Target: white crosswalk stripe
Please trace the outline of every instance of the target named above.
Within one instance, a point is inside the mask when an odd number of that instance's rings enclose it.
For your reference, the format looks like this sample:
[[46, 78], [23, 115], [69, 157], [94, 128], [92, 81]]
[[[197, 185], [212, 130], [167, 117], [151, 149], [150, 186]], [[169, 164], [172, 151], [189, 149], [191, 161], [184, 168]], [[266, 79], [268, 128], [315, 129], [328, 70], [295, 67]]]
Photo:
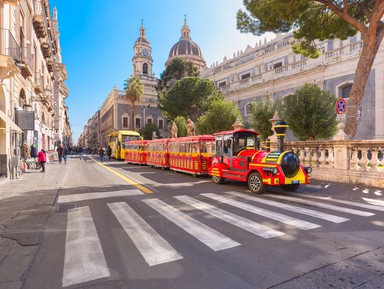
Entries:
[[166, 241], [125, 202], [120, 202], [118, 203], [109, 203], [108, 206], [133, 242], [142, 255], [149, 266], [152, 266], [178, 260], [184, 257], [180, 254]]
[[[230, 234], [225, 235], [214, 228], [203, 223], [190, 216], [199, 211], [212, 216], [218, 221], [224, 221], [245, 231], [266, 239], [278, 237], [284, 235], [283, 229], [280, 231], [250, 219], [241, 216], [244, 211], [258, 215], [263, 219], [269, 219], [304, 230], [311, 230], [322, 226], [291, 215], [315, 218], [335, 223], [340, 223], [350, 220], [347, 218], [306, 208], [305, 205], [335, 211], [340, 214], [350, 214], [366, 217], [376, 215], [368, 210], [379, 211], [384, 211], [384, 203], [376, 200], [364, 199], [367, 203], [362, 203], [324, 197], [296, 194], [265, 194], [258, 196], [235, 192], [225, 192], [224, 195], [209, 193], [202, 193], [195, 197], [180, 195], [172, 197], [180, 202], [171, 205], [157, 198], [144, 199], [141, 204], [146, 204], [160, 215], [168, 220], [214, 251], [218, 251], [240, 246], [239, 242], [233, 240]], [[68, 210], [65, 251], [62, 286], [66, 287], [111, 276], [91, 212], [89, 207], [79, 207], [75, 209]], [[185, 258], [167, 240], [167, 235], [158, 232], [146, 222], [144, 218], [126, 202], [110, 202], [107, 206], [123, 229], [132, 241], [135, 247], [149, 266], [159, 265], [177, 261]], [[129, 196], [140, 194], [135, 190], [126, 191], [85, 194], [58, 198], [62, 203], [97, 199], [106, 197]], [[352, 209], [345, 206], [365, 208], [366, 211]], [[283, 209], [294, 213], [288, 214], [282, 214]], [[273, 207], [277, 208], [281, 212], [274, 212]], [[227, 205], [225, 210], [219, 207]], [[236, 209], [237, 214], [230, 212]], [[258, 204], [265, 205], [262, 209]], [[273, 209], [264, 208], [268, 206]], [[342, 206], [333, 204], [347, 205]]]
[[329, 221], [335, 223], [341, 223], [349, 220], [349, 219], [342, 217], [321, 212], [297, 206], [286, 204], [280, 202], [269, 200], [264, 199], [257, 197], [244, 194], [235, 192], [226, 192], [226, 194], [252, 201], [280, 208], [294, 212], [300, 214], [302, 214], [321, 219]]
[[137, 189], [133, 189], [131, 190], [112, 191], [102, 192], [85, 193], [79, 194], [63, 195], [59, 196], [58, 201], [59, 204], [62, 203], [77, 202], [86, 200], [99, 199], [117, 197], [123, 197], [139, 195], [143, 195], [144, 193]]
[[65, 287], [81, 283], [110, 276], [110, 274], [97, 232], [93, 220], [89, 207], [82, 207], [68, 211], [67, 231], [66, 238], [64, 264], [62, 283], [63, 287]]
[[175, 198], [192, 206], [207, 213], [231, 224], [241, 228], [254, 234], [267, 239], [279, 236], [284, 235], [284, 233], [273, 229], [267, 226], [260, 224], [227, 211], [221, 209], [187, 196], [175, 196]]
[[160, 200], [156, 199], [149, 199], [143, 201], [162, 215], [177, 225], [181, 228], [186, 231], [213, 250], [216, 251], [222, 250], [234, 247], [241, 244], [222, 234], [202, 223], [198, 221], [178, 210]]
[[301, 229], [306, 230], [317, 228], [322, 226], [316, 224], [305, 221], [282, 214], [274, 212], [254, 206], [238, 201], [221, 196], [211, 193], [201, 194], [203, 196], [219, 201], [223, 203], [228, 204], [247, 211], [256, 214], [281, 222], [288, 225], [296, 227]]
[[355, 215], [364, 216], [366, 217], [375, 215], [374, 213], [363, 211], [337, 206], [325, 203], [321, 203], [313, 201], [308, 200], [300, 199], [296, 197], [292, 197], [280, 195], [265, 194], [264, 196], [274, 198], [291, 201], [293, 202], [305, 204], [317, 207], [323, 208], [340, 212], [342, 212]]

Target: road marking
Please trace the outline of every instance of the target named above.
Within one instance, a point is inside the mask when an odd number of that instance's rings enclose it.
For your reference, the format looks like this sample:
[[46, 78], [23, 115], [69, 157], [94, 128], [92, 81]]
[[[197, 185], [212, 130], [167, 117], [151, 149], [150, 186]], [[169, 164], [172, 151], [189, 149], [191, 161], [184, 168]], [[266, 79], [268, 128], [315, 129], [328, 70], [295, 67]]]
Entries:
[[261, 237], [266, 239], [284, 235], [284, 233], [273, 229], [269, 227], [226, 211], [195, 199], [188, 196], [182, 195], [184, 196], [174, 196], [174, 198], [205, 212], [211, 215], [229, 223]]
[[57, 202], [60, 203], [77, 202], [86, 200], [97, 199], [107, 198], [118, 197], [124, 197], [129, 196], [142, 195], [143, 193], [138, 190], [134, 189], [132, 190], [110, 191], [106, 192], [102, 192], [86, 193], [70, 195], [60, 195]]
[[149, 266], [151, 266], [171, 262], [177, 260], [183, 259], [183, 256], [180, 254], [164, 239], [144, 220], [125, 202], [121, 202], [117, 203], [108, 203], [108, 206], [124, 229], [127, 234], [133, 242]]
[[204, 224], [183, 213], [160, 200], [156, 199], [148, 199], [142, 201], [150, 206], [159, 213], [196, 238], [201, 242], [213, 250], [217, 251], [226, 249], [241, 245], [241, 244], [229, 238]]
[[288, 225], [296, 227], [305, 230], [307, 230], [321, 227], [322, 226], [295, 218], [282, 214], [274, 212], [241, 202], [211, 193], [201, 194], [201, 195], [221, 202], [247, 211], [256, 214], [260, 215], [264, 217], [278, 221]]
[[242, 198], [255, 202], [262, 203], [267, 205], [272, 206], [291, 211], [297, 213], [302, 214], [321, 219], [329, 221], [335, 223], [341, 223], [349, 220], [349, 219], [329, 214], [320, 212], [313, 210], [300, 207], [282, 203], [270, 200], [263, 199], [255, 196], [252, 196], [235, 192], [226, 192], [226, 194], [229, 194], [233, 196]]
[[355, 215], [364, 216], [366, 216], [364, 217], [376, 215], [374, 213], [346, 208], [344, 207], [339, 207], [334, 205], [322, 203], [306, 200], [300, 199], [297, 197], [292, 197], [279, 195], [265, 194], [265, 196], [294, 202], [301, 203], [308, 205], [337, 211]]
[[151, 194], [154, 192], [143, 185], [141, 184], [140, 184], [136, 181], [113, 169], [109, 167], [98, 161], [94, 160], [95, 162], [104, 168], [111, 172], [125, 181], [130, 184], [134, 186], [141, 191], [147, 194]]
[[83, 207], [75, 209], [68, 210], [67, 228], [63, 276], [62, 283], [64, 288], [65, 287], [106, 277], [110, 276], [110, 274], [97, 232], [93, 220], [89, 207]]
[[384, 211], [384, 206], [370, 205], [372, 204], [366, 204], [355, 202], [337, 199], [334, 199], [330, 197], [311, 196], [307, 195], [299, 194], [289, 194], [295, 196], [307, 198], [311, 198], [315, 199], [331, 201], [337, 203], [345, 204], [357, 207], [360, 207], [368, 209], [380, 211]]

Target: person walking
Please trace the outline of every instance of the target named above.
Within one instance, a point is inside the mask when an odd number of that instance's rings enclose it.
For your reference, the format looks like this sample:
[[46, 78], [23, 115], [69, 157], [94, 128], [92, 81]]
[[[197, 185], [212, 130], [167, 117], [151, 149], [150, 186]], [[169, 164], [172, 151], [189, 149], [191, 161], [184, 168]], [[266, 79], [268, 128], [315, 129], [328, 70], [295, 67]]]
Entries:
[[57, 151], [58, 155], [59, 163], [62, 163], [63, 155], [64, 148], [63, 147], [60, 143], [59, 145], [56, 151]]
[[79, 149], [78, 147], [79, 159], [82, 160], [83, 154], [83, 149], [80, 145]]
[[41, 164], [42, 170], [41, 172], [45, 173], [45, 164], [47, 160], [45, 151], [44, 149], [40, 149], [42, 150], [38, 152], [37, 157], [39, 163]]
[[37, 151], [35, 147], [34, 148], [34, 144], [33, 143], [30, 147], [30, 154], [32, 158], [36, 158], [37, 156]]
[[110, 161], [111, 159], [112, 150], [110, 146], [108, 146], [107, 151], [107, 155], [109, 159]]
[[68, 155], [69, 153], [69, 151], [67, 147], [68, 146], [64, 147], [63, 152], [64, 165], [65, 163], [66, 165]]
[[103, 162], [104, 160], [104, 156], [105, 152], [103, 147], [100, 147], [99, 151], [100, 161]]

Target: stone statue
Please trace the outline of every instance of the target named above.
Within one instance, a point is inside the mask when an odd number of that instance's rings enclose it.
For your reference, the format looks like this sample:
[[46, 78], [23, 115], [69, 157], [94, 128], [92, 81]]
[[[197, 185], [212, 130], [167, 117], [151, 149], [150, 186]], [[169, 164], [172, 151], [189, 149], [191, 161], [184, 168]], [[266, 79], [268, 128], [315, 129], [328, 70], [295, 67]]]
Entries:
[[194, 122], [190, 119], [187, 120], [188, 125], [187, 123], [188, 136], [195, 136], [195, 127]]
[[279, 115], [278, 111], [275, 111], [275, 113], [272, 119], [268, 120], [271, 122], [272, 127], [271, 129], [274, 133], [273, 135], [268, 137], [269, 138], [271, 143], [277, 143], [277, 137], [276, 133], [274, 129], [274, 126], [277, 121], [282, 121], [282, 119]]
[[238, 116], [234, 124], [232, 125], [235, 131], [236, 130], [243, 129], [244, 127], [244, 126], [241, 122], [240, 116], [239, 118]]
[[177, 138], [178, 128], [175, 122], [173, 122], [171, 129], [171, 137], [173, 138]]

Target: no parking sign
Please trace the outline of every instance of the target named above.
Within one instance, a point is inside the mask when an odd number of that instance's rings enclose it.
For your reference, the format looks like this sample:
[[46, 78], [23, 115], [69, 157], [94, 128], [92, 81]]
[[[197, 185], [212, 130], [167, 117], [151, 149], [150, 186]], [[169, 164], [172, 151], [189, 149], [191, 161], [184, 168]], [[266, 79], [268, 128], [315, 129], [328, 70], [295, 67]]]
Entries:
[[347, 107], [347, 103], [345, 99], [343, 98], [339, 98], [336, 103], [336, 106], [335, 106], [337, 114], [344, 114], [346, 111]]

